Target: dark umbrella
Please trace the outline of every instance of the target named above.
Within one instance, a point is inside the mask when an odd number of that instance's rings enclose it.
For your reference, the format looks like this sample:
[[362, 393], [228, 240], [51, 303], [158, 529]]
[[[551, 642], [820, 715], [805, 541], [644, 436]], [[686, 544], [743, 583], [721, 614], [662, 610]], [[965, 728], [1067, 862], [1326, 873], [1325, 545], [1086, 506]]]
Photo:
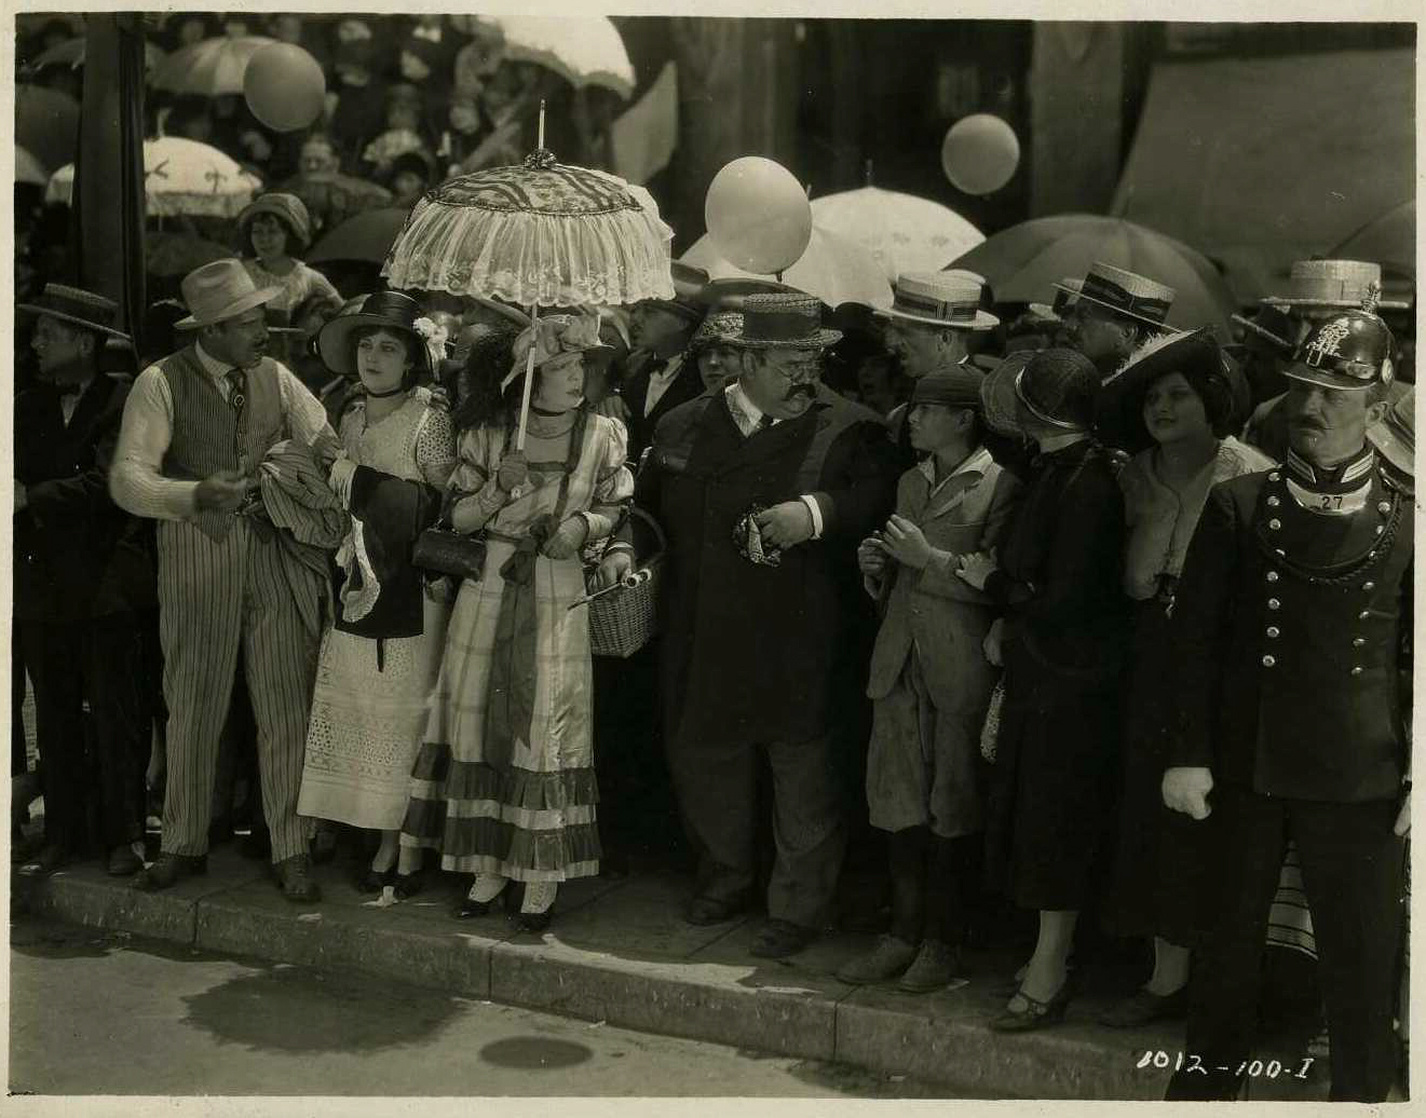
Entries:
[[309, 263], [332, 261], [356, 261], [381, 264], [385, 261], [398, 235], [406, 223], [409, 211], [403, 208], [385, 207], [365, 211], [347, 220], [318, 241], [306, 258]]
[[370, 181], [339, 173], [323, 173], [292, 178], [277, 189], [299, 197], [322, 230], [333, 229], [354, 215], [371, 209], [391, 206], [392, 195], [387, 189]]
[[49, 172], [74, 161], [77, 148], [79, 123], [81, 114], [79, 103], [65, 93], [38, 86], [21, 84], [15, 87], [15, 142], [30, 151]]
[[1035, 219], [1004, 229], [957, 259], [953, 266], [984, 275], [1001, 303], [1043, 302], [1052, 292], [1055, 282], [1083, 277], [1096, 261], [1127, 269], [1174, 288], [1176, 295], [1167, 319], [1170, 325], [1186, 329], [1211, 324], [1231, 337], [1229, 321], [1238, 304], [1222, 276], [1206, 256], [1180, 241], [1123, 219], [1087, 214], [1067, 214]]
[[1416, 269], [1415, 257], [1416, 239], [1414, 200], [1402, 203], [1364, 225], [1328, 253], [1328, 258], [1376, 262], [1385, 269], [1414, 277]]

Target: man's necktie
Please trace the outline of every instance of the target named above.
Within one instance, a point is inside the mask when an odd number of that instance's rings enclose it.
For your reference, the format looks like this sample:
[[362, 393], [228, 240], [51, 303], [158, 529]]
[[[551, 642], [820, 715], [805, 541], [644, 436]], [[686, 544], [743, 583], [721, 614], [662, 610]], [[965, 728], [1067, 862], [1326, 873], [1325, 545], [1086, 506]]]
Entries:
[[229, 385], [228, 403], [235, 413], [235, 450], [240, 460], [244, 457], [246, 425], [246, 406], [247, 378], [245, 370], [236, 367], [231, 369], [224, 376]]

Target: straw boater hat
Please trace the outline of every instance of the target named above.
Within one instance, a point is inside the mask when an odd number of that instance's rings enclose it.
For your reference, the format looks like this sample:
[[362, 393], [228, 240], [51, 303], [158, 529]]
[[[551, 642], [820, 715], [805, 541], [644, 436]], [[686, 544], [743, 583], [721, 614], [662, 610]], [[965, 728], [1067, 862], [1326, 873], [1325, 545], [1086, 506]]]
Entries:
[[821, 302], [815, 296], [799, 293], [767, 293], [749, 295], [744, 299], [742, 315], [723, 340], [724, 344], [743, 349], [787, 349], [822, 350], [835, 344], [843, 337], [840, 331], [821, 326]]
[[258, 289], [239, 259], [229, 258], [211, 262], [192, 271], [180, 282], [181, 296], [190, 314], [176, 323], [174, 328], [186, 330], [196, 329], [233, 319], [278, 297], [283, 290], [278, 284]]
[[1021, 351], [1006, 358], [981, 382], [981, 400], [986, 423], [992, 430], [1005, 435], [1024, 435], [1024, 427], [1020, 414], [1020, 406], [1048, 425], [1066, 430], [1090, 430], [1093, 426], [1095, 401], [1099, 386], [1098, 375], [1092, 363], [1076, 350], [1055, 348], [1038, 351]]
[[289, 256], [307, 248], [311, 240], [311, 219], [305, 204], [294, 194], [279, 192], [271, 192], [258, 197], [240, 213], [237, 220], [240, 233], [240, 242], [245, 248], [250, 245], [251, 225], [259, 215], [266, 214], [274, 216], [287, 226], [297, 243], [288, 247]]
[[1136, 322], [1158, 327], [1163, 326], [1176, 293], [1173, 288], [1127, 270], [1102, 262], [1094, 262], [1082, 282], [1062, 281], [1053, 286], [1077, 300], [1084, 300], [1106, 308]]
[[999, 319], [982, 308], [983, 279], [963, 271], [958, 273], [938, 272], [907, 273], [898, 276], [893, 288], [893, 302], [875, 307], [876, 312], [895, 321], [904, 321], [924, 326], [979, 331], [990, 330], [999, 324]]
[[[1270, 343], [1285, 356], [1292, 356], [1309, 329], [1304, 315], [1359, 307], [1370, 291], [1381, 285], [1381, 267], [1374, 263], [1344, 260], [1303, 260], [1292, 263], [1285, 292], [1262, 298], [1257, 313], [1251, 318], [1237, 314], [1230, 316], [1235, 323]], [[1377, 305], [1391, 310], [1408, 309], [1409, 303], [1395, 301], [1379, 301]]]
[[434, 342], [444, 343], [444, 333], [415, 300], [399, 292], [383, 291], [366, 296], [357, 312], [340, 315], [326, 323], [318, 334], [318, 350], [324, 364], [333, 372], [346, 376], [357, 376], [356, 356], [352, 341], [353, 332], [366, 327], [378, 327], [415, 338], [418, 342], [416, 357], [416, 372], [430, 374], [434, 367], [432, 350]]
[[33, 303], [19, 304], [16, 309], [21, 312], [53, 318], [91, 331], [104, 338], [130, 341], [130, 337], [113, 326], [118, 316], [118, 304], [103, 296], [78, 288], [56, 284], [47, 284]]

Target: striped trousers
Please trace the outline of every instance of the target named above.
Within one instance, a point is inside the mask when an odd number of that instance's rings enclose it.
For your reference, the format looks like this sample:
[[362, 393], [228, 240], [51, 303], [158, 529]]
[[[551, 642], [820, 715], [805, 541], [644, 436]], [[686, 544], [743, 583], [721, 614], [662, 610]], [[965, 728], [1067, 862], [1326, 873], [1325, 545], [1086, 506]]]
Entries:
[[161, 522], [158, 535], [158, 569], [161, 639], [165, 660], [163, 686], [169, 712], [167, 774], [162, 840], [163, 852], [192, 856], [206, 853], [220, 737], [229, 709], [238, 657], [241, 652], [255, 722], [264, 813], [271, 836], [274, 863], [306, 851], [306, 827], [296, 812], [320, 634], [321, 603], [328, 590], [323, 579], [284, 552], [278, 540], [240, 517], [225, 538], [215, 541], [187, 522]]

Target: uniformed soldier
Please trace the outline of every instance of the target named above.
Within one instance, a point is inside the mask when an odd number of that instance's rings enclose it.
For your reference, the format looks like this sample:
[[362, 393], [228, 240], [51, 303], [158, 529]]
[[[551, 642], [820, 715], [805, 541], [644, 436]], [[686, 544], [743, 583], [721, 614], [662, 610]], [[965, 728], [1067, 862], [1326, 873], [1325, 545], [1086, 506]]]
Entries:
[[1239, 477], [1214, 487], [1190, 547], [1176, 601], [1177, 711], [1163, 793], [1167, 806], [1202, 820], [1212, 812], [1222, 846], [1210, 936], [1192, 976], [1185, 1064], [1169, 1084], [1170, 1099], [1232, 1099], [1242, 1084], [1254, 1037], [1263, 937], [1286, 842], [1295, 838], [1316, 933], [1331, 1049], [1332, 1099], [1382, 1102], [1391, 1088], [1397, 1068], [1392, 1023], [1400, 928], [1404, 838], [1409, 828], [1408, 653], [1413, 536], [1411, 500], [1382, 468], [1364, 433], [1381, 416], [1392, 377], [1392, 335], [1367, 301], [1363, 310], [1346, 310], [1316, 324], [1295, 353], [1286, 400], [1290, 450], [1282, 467]]

